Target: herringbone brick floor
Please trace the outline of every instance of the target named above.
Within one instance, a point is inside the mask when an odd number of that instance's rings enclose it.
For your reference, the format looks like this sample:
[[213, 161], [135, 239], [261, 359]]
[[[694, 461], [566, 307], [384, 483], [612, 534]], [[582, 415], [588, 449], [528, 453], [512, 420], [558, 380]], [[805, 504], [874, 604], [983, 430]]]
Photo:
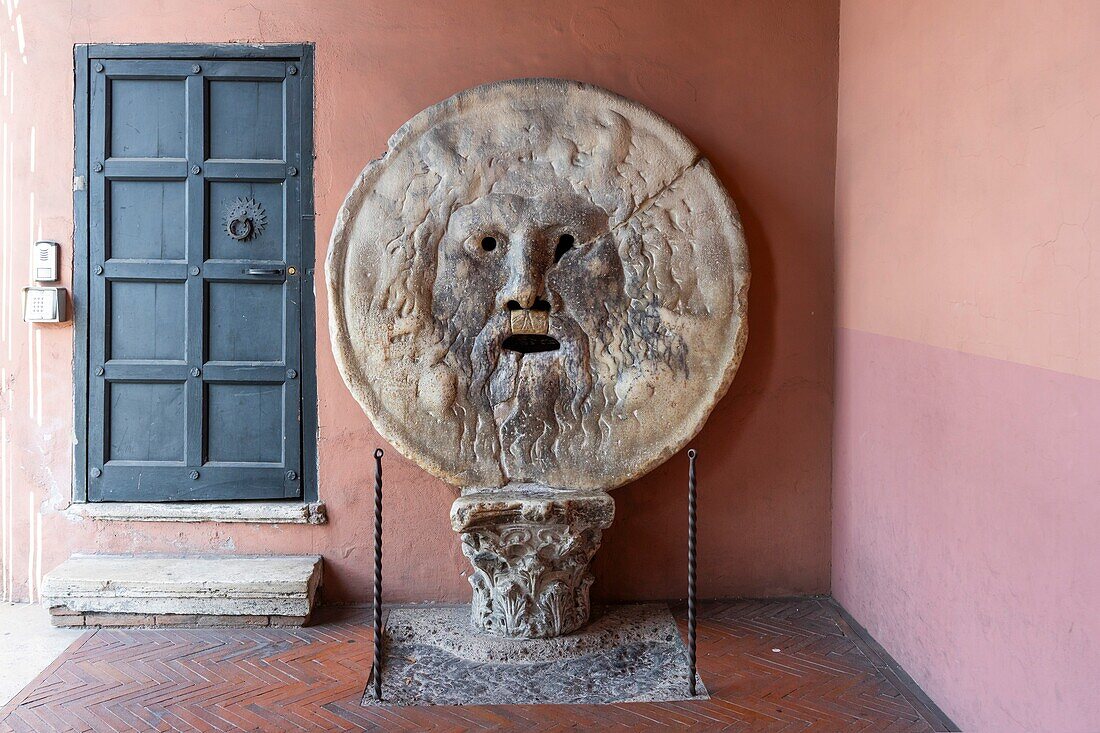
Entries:
[[291, 731], [518, 729], [522, 730], [695, 728], [700, 730], [912, 732], [938, 730], [946, 722], [865, 643], [854, 634], [828, 598], [703, 603], [699, 626], [699, 670], [712, 696], [708, 701], [600, 706], [360, 707], [371, 661], [370, 613], [362, 609], [328, 609], [318, 625], [302, 629], [100, 630], [87, 633], [0, 712], [0, 730], [40, 733], [53, 731]]

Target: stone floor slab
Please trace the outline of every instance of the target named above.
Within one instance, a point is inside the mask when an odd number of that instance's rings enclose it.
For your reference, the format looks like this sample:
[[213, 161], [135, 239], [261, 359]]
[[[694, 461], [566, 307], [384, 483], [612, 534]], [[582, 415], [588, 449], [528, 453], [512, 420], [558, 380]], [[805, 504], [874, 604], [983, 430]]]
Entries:
[[81, 636], [83, 629], [56, 628], [51, 626], [50, 615], [46, 609], [40, 605], [25, 603], [18, 604], [0, 603], [0, 707], [4, 706], [19, 692]]
[[[382, 705], [604, 704], [628, 702], [662, 702], [691, 699], [710, 699], [701, 680], [697, 675], [697, 696], [689, 699], [687, 652], [672, 614], [664, 604], [638, 604], [597, 609], [590, 624], [574, 634], [547, 639], [513, 639], [489, 635], [472, 627], [467, 606], [451, 607], [397, 608], [390, 611], [385, 627]], [[379, 705], [369, 683], [362, 705]]]

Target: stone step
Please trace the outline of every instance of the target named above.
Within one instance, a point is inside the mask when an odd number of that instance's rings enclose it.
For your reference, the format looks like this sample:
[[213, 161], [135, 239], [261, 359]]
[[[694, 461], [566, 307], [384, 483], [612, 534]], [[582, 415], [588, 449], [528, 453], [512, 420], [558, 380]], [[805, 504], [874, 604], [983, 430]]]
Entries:
[[149, 625], [204, 626], [304, 625], [309, 619], [323, 575], [321, 556], [285, 556], [74, 555], [46, 575], [42, 589], [43, 602], [50, 610], [55, 625], [73, 626], [90, 625], [141, 626]]

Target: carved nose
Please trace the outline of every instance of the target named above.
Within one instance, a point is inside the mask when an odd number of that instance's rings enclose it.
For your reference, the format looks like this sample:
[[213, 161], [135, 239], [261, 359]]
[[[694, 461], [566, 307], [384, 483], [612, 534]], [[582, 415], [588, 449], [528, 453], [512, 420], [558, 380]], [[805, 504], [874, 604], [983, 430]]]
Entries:
[[533, 309], [539, 304], [545, 302], [541, 298], [543, 280], [529, 263], [522, 263], [525, 265], [520, 272], [514, 273], [500, 293], [499, 304], [502, 308], [509, 310], [526, 309]]
[[498, 303], [501, 308], [510, 310], [535, 308], [542, 300], [545, 281], [545, 271], [550, 264], [547, 260], [547, 254], [537, 238], [531, 232], [519, 231], [513, 235], [507, 255], [509, 275], [507, 282], [501, 290]]
[[501, 303], [503, 307], [508, 310], [533, 309], [540, 301], [537, 290], [533, 287], [520, 287], [516, 288], [509, 288], [502, 294]]
[[532, 306], [525, 307], [515, 300], [508, 300], [504, 305], [505, 309], [509, 311], [523, 310], [546, 311], [550, 311], [551, 307], [549, 302], [541, 298], [536, 298]]

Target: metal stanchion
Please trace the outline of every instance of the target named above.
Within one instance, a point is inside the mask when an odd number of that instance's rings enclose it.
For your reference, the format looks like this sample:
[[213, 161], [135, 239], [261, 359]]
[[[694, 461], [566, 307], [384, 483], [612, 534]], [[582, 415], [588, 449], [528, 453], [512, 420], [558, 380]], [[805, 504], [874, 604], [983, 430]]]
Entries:
[[689, 665], [689, 696], [694, 697], [696, 693], [696, 513], [696, 483], [695, 464], [697, 453], [695, 449], [690, 449], [688, 453], [689, 463], [688, 486], [688, 643]]
[[382, 701], [381, 682], [382, 656], [382, 615], [381, 611], [382, 575], [382, 458], [385, 452], [380, 448], [374, 451], [376, 465], [375, 488], [375, 537], [373, 615], [374, 622], [373, 635], [374, 656], [372, 666], [373, 688], [375, 700]]

